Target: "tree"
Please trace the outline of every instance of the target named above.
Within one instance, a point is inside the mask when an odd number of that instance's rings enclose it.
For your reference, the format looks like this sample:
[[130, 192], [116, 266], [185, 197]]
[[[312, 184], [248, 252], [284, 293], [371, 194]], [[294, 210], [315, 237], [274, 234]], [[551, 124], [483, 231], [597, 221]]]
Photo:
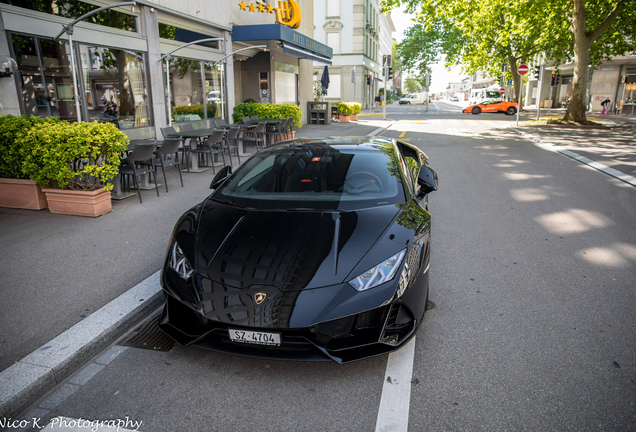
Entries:
[[407, 93], [414, 93], [419, 91], [421, 87], [417, 79], [412, 77], [409, 77], [405, 79], [404, 88], [405, 89]]
[[394, 38], [392, 41], [392, 60], [391, 67], [393, 67], [393, 76], [394, 88], [399, 87], [394, 84], [396, 83], [401, 83], [403, 72], [403, 66], [402, 61], [399, 55], [398, 50], [399, 45]]
[[[501, 0], [484, 0], [477, 2], [468, 2], [461, 0], [382, 0], [383, 7], [387, 10], [404, 2], [409, 13], [416, 13], [417, 20], [423, 25], [419, 28], [412, 27], [403, 43], [405, 53], [412, 52], [414, 57], [426, 60], [441, 53], [445, 54], [446, 66], [461, 65], [465, 73], [472, 74], [480, 70], [493, 78], [505, 74], [512, 78], [516, 94], [520, 94], [521, 78], [517, 71], [518, 65], [540, 53], [554, 53], [554, 41], [543, 33], [541, 24], [549, 18], [543, 6], [548, 0], [513, 2]], [[508, 72], [502, 73], [502, 65], [508, 65]]]
[[446, 65], [462, 65], [465, 72], [470, 73], [482, 71], [492, 76], [500, 76], [502, 65], [507, 64], [509, 71], [504, 74], [513, 79], [516, 94], [520, 91], [521, 79], [516, 67], [522, 62], [530, 62], [535, 55], [540, 54], [557, 62], [574, 61], [573, 95], [566, 115], [567, 120], [585, 121], [585, 93], [588, 65], [597, 66], [601, 61], [636, 49], [636, 0], [574, 0], [567, 2], [540, 0], [512, 2], [501, 0], [482, 0], [478, 2], [467, 2], [463, 0], [381, 0], [384, 11], [405, 3], [408, 12], [417, 14], [417, 20], [422, 23], [425, 31], [437, 32], [437, 38], [422, 40], [422, 51], [428, 49], [430, 44], [437, 44], [437, 48], [446, 55]]
[[563, 47], [562, 57], [574, 60], [574, 74], [571, 100], [565, 115], [565, 120], [580, 122], [586, 121], [585, 108], [585, 94], [587, 85], [588, 65], [598, 66], [604, 58], [608, 60], [614, 55], [624, 55], [626, 52], [636, 50], [636, 0], [598, 0], [585, 2], [581, 0], [573, 0], [571, 12], [567, 14], [572, 39], [570, 44]]

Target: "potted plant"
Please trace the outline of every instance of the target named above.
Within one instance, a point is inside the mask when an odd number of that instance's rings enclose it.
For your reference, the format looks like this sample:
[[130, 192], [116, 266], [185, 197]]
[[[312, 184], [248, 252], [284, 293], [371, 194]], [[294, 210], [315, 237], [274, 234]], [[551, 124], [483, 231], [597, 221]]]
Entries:
[[340, 102], [337, 108], [339, 117], [339, 121], [345, 123], [350, 121], [352, 115], [354, 110], [352, 106], [349, 104], [345, 102]]
[[38, 184], [42, 186], [51, 212], [96, 217], [112, 210], [110, 191], [113, 185], [106, 182], [117, 175], [120, 162], [120, 154], [126, 150], [129, 138], [112, 123], [49, 123], [32, 129], [19, 140], [30, 143], [31, 151], [25, 156], [24, 167], [25, 173]]
[[351, 116], [351, 120], [354, 121], [358, 121], [358, 115], [361, 111], [361, 104], [360, 104], [356, 102], [351, 102], [350, 104], [353, 108], [353, 112]]
[[61, 121], [54, 117], [45, 118], [24, 116], [1, 115], [0, 120], [0, 207], [19, 208], [23, 209], [40, 210], [48, 207], [45, 195], [42, 191], [40, 186], [30, 179], [23, 169], [24, 156], [30, 151], [29, 143], [18, 141], [23, 136], [33, 127], [37, 127], [45, 123], [56, 123]]

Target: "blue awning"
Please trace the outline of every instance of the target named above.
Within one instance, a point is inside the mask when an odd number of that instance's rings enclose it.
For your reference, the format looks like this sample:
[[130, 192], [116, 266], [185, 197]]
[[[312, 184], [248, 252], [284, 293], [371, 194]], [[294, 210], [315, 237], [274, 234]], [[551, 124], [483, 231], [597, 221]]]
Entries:
[[331, 59], [333, 56], [333, 51], [330, 47], [304, 35], [286, 26], [279, 24], [264, 24], [260, 25], [234, 25], [232, 32], [232, 41], [251, 42], [278, 41], [282, 42], [283, 51], [287, 54], [301, 58], [317, 61], [331, 65]]

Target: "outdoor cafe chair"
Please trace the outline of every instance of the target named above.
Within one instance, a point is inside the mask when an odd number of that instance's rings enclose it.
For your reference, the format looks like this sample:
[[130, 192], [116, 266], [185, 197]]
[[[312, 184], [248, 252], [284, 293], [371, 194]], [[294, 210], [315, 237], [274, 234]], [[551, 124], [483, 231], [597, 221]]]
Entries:
[[196, 153], [200, 155], [208, 155], [212, 160], [211, 165], [214, 173], [215, 173], [214, 164], [214, 156], [220, 152], [222, 156], [223, 160], [223, 164], [225, 167], [225, 160], [222, 146], [223, 138], [225, 131], [223, 130], [214, 130], [211, 136], [202, 143], [202, 146], [195, 149], [191, 149], [191, 153]]
[[248, 116], [243, 116], [242, 118], [242, 122], [245, 124], [249, 124], [252, 123], [252, 119]]
[[[282, 119], [278, 124], [273, 125], [269, 127], [266, 133], [267, 136], [276, 136], [280, 137], [280, 140], [283, 140], [283, 135], [287, 134], [286, 133], [286, 129], [287, 121], [286, 119]], [[275, 142], [273, 138], [272, 139], [271, 143]]]
[[[120, 175], [131, 176], [134, 184], [137, 190], [140, 201], [141, 204], [142, 201], [138, 179], [138, 176], [146, 174], [155, 174], [155, 187], [158, 197], [159, 195], [156, 174], [154, 167], [153, 154], [156, 148], [155, 142], [150, 144], [137, 144], [130, 155], [122, 160], [122, 165], [120, 165], [119, 170]], [[148, 167], [140, 165], [146, 162], [149, 162]]]
[[226, 128], [227, 126], [227, 124], [224, 119], [215, 119], [215, 123], [217, 128]]
[[225, 143], [225, 147], [228, 151], [230, 162], [230, 166], [232, 166], [232, 158], [231, 149], [235, 149], [239, 164], [241, 164], [239, 151], [238, 136], [240, 130], [237, 126], [232, 128], [230, 128], [224, 138]]
[[245, 136], [241, 139], [245, 142], [249, 142], [254, 143], [255, 147], [257, 151], [261, 148], [266, 148], [265, 136], [266, 130], [266, 123], [259, 123], [253, 131], [251, 136]]
[[250, 119], [253, 121], [258, 121], [259, 119], [258, 115], [253, 115], [249, 117], [251, 118]]
[[[150, 161], [145, 161], [137, 162], [141, 165], [146, 166], [154, 166], [155, 179], [156, 181], [157, 169], [160, 166], [162, 170], [166, 191], [168, 193], [168, 186], [165, 171], [165, 167], [172, 166], [176, 166], [178, 170], [181, 184], [184, 188], [181, 171], [181, 165], [177, 156], [178, 151], [182, 140], [179, 138], [166, 138], [160, 148], [154, 151], [154, 153], [157, 158]], [[170, 155], [174, 155], [174, 159], [168, 159], [165, 157]]]

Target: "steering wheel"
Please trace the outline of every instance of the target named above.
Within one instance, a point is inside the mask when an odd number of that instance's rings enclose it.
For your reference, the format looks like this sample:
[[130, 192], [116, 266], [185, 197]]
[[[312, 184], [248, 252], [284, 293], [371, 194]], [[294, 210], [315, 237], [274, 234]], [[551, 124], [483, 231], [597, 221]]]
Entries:
[[379, 177], [375, 174], [371, 172], [365, 171], [358, 171], [356, 172], [351, 174], [345, 179], [348, 181], [356, 179], [363, 178], [366, 176], [371, 180], [371, 182], [375, 183], [381, 191], [383, 189], [383, 185]]

